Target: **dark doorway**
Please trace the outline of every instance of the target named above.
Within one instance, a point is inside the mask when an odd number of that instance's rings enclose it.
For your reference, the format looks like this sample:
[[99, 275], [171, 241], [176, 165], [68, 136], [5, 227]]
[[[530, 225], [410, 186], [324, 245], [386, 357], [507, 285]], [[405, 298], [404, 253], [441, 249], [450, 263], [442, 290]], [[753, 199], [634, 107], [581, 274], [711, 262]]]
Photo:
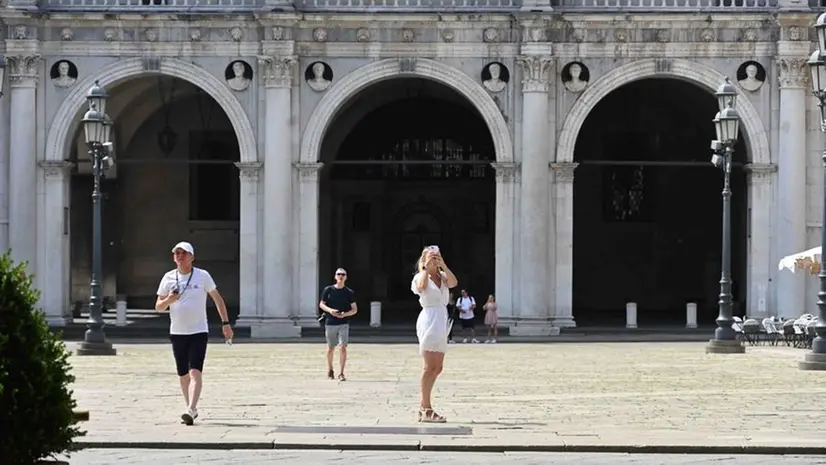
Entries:
[[370, 301], [381, 301], [383, 306], [382, 324], [413, 323], [417, 316], [418, 303], [410, 288], [415, 262], [424, 246], [435, 244], [440, 246], [447, 261], [464, 286], [480, 299], [494, 290], [494, 234], [495, 182], [491, 162], [495, 161], [493, 142], [486, 124], [465, 98], [438, 83], [419, 79], [393, 79], [373, 86], [360, 95], [340, 112], [326, 135], [322, 150], [322, 160], [325, 164], [321, 186], [320, 247], [320, 287], [330, 283], [338, 266], [348, 269], [348, 283], [356, 293], [361, 311], [356, 321], [368, 322]]
[[[699, 325], [712, 324], [717, 315], [721, 257], [721, 194], [723, 173], [711, 164], [710, 142], [716, 137], [712, 120], [718, 109], [713, 94], [687, 82], [671, 79], [646, 79], [623, 86], [607, 96], [592, 110], [579, 133], [575, 154], [578, 164], [574, 188], [573, 302], [575, 319], [580, 326], [624, 325], [626, 301], [638, 303], [638, 325], [685, 325], [685, 303], [697, 302]], [[747, 197], [745, 172], [742, 167], [748, 156], [742, 137], [735, 148], [735, 167], [732, 174], [732, 257], [735, 309], [746, 308]]]

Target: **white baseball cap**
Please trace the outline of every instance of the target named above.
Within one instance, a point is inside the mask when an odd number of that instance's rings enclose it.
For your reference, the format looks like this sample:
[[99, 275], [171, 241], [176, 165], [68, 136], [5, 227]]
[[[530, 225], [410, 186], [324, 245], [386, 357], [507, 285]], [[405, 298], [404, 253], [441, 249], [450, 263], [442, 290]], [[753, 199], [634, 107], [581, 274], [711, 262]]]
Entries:
[[194, 247], [188, 242], [179, 242], [173, 247], [172, 251], [174, 254], [175, 250], [180, 249], [185, 251], [193, 255], [194, 255]]

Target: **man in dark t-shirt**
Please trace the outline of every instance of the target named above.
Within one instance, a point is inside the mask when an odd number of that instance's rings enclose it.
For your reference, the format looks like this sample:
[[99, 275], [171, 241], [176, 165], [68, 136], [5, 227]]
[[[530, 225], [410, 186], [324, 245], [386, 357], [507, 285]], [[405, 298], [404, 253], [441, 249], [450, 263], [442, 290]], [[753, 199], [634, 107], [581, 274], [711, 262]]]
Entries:
[[326, 356], [329, 379], [336, 379], [332, 368], [335, 348], [338, 344], [340, 352], [340, 373], [338, 377], [339, 381], [347, 381], [344, 372], [347, 355], [346, 348], [349, 341], [349, 319], [358, 312], [354, 292], [344, 284], [347, 278], [347, 272], [342, 268], [337, 268], [335, 275], [336, 284], [326, 286], [322, 292], [319, 308], [327, 313], [325, 323], [325, 334], [327, 345], [327, 351]]

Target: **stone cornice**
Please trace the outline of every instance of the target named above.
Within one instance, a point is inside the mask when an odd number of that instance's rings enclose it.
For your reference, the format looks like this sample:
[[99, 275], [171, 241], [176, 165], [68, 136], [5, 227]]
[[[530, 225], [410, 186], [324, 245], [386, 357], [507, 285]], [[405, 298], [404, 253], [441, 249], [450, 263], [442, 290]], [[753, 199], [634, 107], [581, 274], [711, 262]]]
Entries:
[[193, 56], [233, 56], [248, 57], [260, 55], [261, 42], [233, 42], [229, 41], [221, 42], [149, 42], [141, 41], [131, 42], [111, 41], [102, 41], [56, 41], [42, 42], [41, 47], [43, 54], [55, 55], [116, 57], [131, 56], [136, 57], [150, 55], [173, 57], [179, 57], [186, 54]]
[[555, 43], [554, 56], [568, 58], [613, 58], [664, 57], [709, 58], [738, 57], [751, 58], [765, 56], [773, 56], [777, 49], [777, 44], [773, 42], [758, 42], [752, 43], [732, 42], [690, 43], [686, 42], [657, 44], [638, 42], [621, 44], [615, 43]]

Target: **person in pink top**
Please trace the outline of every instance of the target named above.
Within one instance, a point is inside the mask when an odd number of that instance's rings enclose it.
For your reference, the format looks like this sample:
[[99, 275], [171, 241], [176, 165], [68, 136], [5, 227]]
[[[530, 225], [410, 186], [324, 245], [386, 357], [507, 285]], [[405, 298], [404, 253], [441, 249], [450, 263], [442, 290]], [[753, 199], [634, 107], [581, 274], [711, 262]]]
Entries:
[[485, 312], [484, 323], [488, 329], [487, 339], [486, 339], [485, 343], [496, 343], [498, 335], [498, 307], [495, 300], [495, 296], [491, 294], [483, 308]]

